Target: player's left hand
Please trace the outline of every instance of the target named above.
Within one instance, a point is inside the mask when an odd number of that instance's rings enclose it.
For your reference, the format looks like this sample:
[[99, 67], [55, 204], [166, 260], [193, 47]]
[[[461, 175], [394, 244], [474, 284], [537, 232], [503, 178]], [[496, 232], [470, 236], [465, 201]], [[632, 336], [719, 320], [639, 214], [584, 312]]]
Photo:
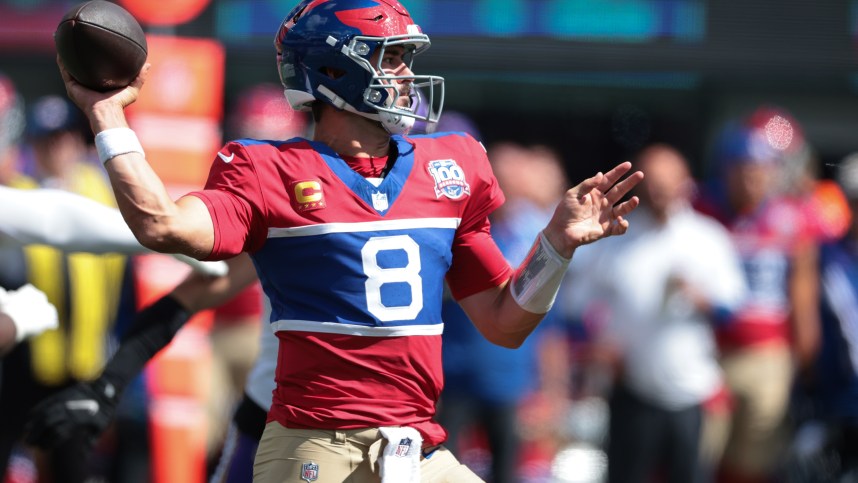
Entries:
[[567, 258], [571, 257], [575, 249], [579, 246], [591, 243], [605, 237], [624, 234], [630, 225], [623, 217], [638, 206], [640, 200], [635, 196], [623, 202], [618, 202], [645, 177], [642, 172], [637, 171], [620, 180], [632, 167], [631, 162], [623, 162], [606, 173], [599, 173], [567, 191], [544, 232], [546, 237], [559, 254]]

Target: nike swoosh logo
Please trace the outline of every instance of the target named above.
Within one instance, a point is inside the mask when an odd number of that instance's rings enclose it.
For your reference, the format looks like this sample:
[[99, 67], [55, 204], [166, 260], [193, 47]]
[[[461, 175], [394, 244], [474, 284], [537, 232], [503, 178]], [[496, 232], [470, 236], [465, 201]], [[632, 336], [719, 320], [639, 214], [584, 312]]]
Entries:
[[66, 408], [73, 411], [76, 410], [83, 410], [89, 412], [91, 416], [97, 414], [99, 410], [99, 405], [97, 401], [90, 399], [86, 400], [72, 400], [65, 403]]
[[216, 154], [226, 163], [231, 163], [234, 157], [234, 153], [232, 153], [228, 156], [227, 156], [220, 152]]

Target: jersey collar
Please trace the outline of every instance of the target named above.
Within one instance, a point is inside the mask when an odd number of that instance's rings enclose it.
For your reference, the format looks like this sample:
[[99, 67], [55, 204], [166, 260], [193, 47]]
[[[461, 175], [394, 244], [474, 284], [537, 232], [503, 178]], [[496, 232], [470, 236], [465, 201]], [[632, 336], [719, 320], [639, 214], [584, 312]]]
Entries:
[[398, 134], [391, 137], [392, 146], [390, 156], [395, 156], [392, 168], [377, 187], [350, 168], [344, 160], [326, 144], [316, 141], [310, 141], [311, 145], [337, 177], [358, 197], [381, 216], [386, 215], [395, 202], [402, 190], [406, 181], [412, 170], [414, 162], [414, 146]]

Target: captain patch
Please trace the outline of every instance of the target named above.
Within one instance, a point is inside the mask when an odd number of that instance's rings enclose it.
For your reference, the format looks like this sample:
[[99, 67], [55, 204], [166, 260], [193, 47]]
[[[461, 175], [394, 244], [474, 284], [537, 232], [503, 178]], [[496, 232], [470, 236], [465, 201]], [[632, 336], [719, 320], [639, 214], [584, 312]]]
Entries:
[[322, 186], [319, 180], [306, 180], [292, 183], [292, 195], [293, 202], [297, 211], [307, 211], [319, 209], [326, 207]]

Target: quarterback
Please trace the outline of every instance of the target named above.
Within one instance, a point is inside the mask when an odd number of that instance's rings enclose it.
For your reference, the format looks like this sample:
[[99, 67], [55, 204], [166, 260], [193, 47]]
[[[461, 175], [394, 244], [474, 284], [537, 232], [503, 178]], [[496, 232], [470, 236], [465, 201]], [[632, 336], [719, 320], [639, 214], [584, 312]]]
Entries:
[[[576, 247], [627, 231], [625, 216], [639, 204], [637, 198], [622, 199], [644, 176], [626, 163], [587, 179], [568, 191], [521, 266], [510, 268], [489, 234], [488, 214], [504, 202], [482, 145], [464, 133], [445, 133], [408, 137], [414, 121], [436, 122], [441, 112], [445, 88], [442, 77], [412, 73], [412, 59], [431, 43], [397, 0], [305, 0], [287, 14], [275, 38], [279, 74], [292, 108], [312, 111], [317, 125], [312, 139], [266, 141], [243, 139], [227, 143], [215, 156], [205, 188], [174, 201], [146, 161], [143, 148], [126, 122], [123, 109], [135, 101], [148, 76], [148, 64], [131, 86], [104, 94], [86, 89], [61, 69], [69, 96], [87, 114], [123, 217], [139, 241], [149, 249], [207, 260], [224, 260], [248, 252], [271, 305], [271, 327], [279, 339], [275, 390], [255, 462], [254, 482], [346, 481], [480, 481], [443, 446], [445, 431], [433, 420], [435, 404], [442, 388], [440, 309], [444, 282], [487, 340], [506, 347], [519, 347], [550, 307]], [[421, 102], [434, 107], [418, 113]]]

